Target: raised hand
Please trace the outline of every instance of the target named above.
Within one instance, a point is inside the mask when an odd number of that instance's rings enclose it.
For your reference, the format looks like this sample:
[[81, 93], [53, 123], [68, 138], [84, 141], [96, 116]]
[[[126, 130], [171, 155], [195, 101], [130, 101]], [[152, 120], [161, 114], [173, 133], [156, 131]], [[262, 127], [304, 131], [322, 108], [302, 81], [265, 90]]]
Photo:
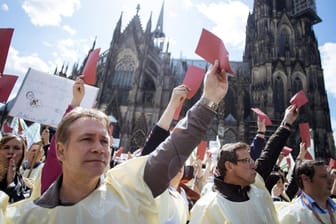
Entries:
[[203, 93], [202, 97], [204, 97], [218, 104], [224, 97], [226, 94], [228, 90], [228, 79], [226, 73], [224, 69], [220, 70], [218, 60], [216, 60], [214, 64], [211, 68], [207, 73], [204, 80], [204, 86]]
[[83, 77], [82, 75], [77, 77], [73, 86], [73, 97], [71, 102], [71, 106], [75, 107], [80, 106], [80, 104], [84, 96], [85, 92]]
[[10, 159], [8, 164], [7, 177], [7, 185], [8, 185], [13, 182], [16, 174], [16, 156], [14, 153], [13, 155]]

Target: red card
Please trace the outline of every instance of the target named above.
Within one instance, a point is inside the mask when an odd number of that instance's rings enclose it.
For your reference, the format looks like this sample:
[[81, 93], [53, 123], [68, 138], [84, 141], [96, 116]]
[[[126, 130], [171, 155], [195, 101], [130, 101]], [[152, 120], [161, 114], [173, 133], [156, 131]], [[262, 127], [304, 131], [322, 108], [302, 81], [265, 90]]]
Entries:
[[87, 84], [91, 85], [95, 85], [96, 81], [96, 68], [99, 57], [100, 48], [93, 50], [89, 55], [82, 73], [84, 82]]
[[297, 93], [291, 98], [290, 102], [292, 105], [296, 105], [297, 107], [298, 108], [299, 108], [308, 102], [308, 99], [305, 94], [303, 90], [302, 90]]
[[281, 152], [281, 154], [285, 155], [283, 156], [287, 156], [292, 152], [292, 148], [285, 146], [284, 146]]
[[309, 123], [300, 123], [299, 126], [300, 133], [301, 139], [302, 142], [305, 143], [305, 147], [308, 148], [310, 145], [310, 138]]
[[205, 72], [205, 70], [201, 68], [196, 66], [190, 65], [186, 73], [183, 83], [184, 84], [190, 88], [191, 90], [188, 92], [187, 99], [191, 99], [196, 93], [201, 85]]
[[205, 154], [207, 145], [208, 145], [208, 142], [206, 141], [201, 141], [198, 146], [197, 149], [197, 157], [201, 160], [203, 161], [204, 159]]
[[6, 104], [4, 103], [6, 103], [15, 84], [18, 77], [13, 75], [2, 75], [0, 79], [0, 103]]
[[268, 126], [272, 124], [272, 123], [269, 117], [267, 116], [269, 115], [267, 115], [258, 108], [251, 108], [251, 110], [255, 112], [255, 114], [256, 112], [260, 120], [266, 119], [265, 120], [265, 125]]
[[307, 152], [304, 158], [306, 160], [313, 160], [313, 158], [310, 153], [310, 152], [307, 151]]
[[196, 49], [195, 52], [197, 54], [208, 62], [212, 64], [214, 64], [215, 60], [218, 59], [220, 68], [225, 69], [226, 73], [234, 74], [234, 73], [231, 68], [229, 62], [228, 52], [225, 47], [223, 41], [212, 33], [205, 29], [203, 29]]
[[175, 120], [179, 120], [180, 114], [181, 111], [183, 107], [184, 101], [182, 101], [176, 110], [174, 114], [173, 120], [174, 119]]
[[335, 169], [336, 167], [336, 160], [335, 160], [332, 158], [330, 158], [329, 165], [330, 168]]
[[6, 63], [8, 53], [10, 45], [10, 44], [14, 30], [13, 28], [1, 28], [0, 31], [0, 75], [3, 74], [5, 65]]

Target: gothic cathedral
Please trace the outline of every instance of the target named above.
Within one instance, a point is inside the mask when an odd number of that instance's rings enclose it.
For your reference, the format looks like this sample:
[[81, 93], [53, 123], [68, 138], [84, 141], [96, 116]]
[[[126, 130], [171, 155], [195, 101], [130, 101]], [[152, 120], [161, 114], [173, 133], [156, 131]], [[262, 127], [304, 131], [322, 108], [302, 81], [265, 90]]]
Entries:
[[[302, 122], [308, 122], [311, 129], [311, 134], [316, 157], [328, 158], [335, 157], [335, 147], [330, 120], [330, 115], [317, 41], [313, 29], [313, 25], [321, 21], [316, 12], [314, 0], [254, 0], [253, 12], [248, 16], [246, 30], [246, 44], [242, 62], [230, 62], [232, 68], [238, 75], [230, 80], [230, 87], [227, 95], [220, 105], [217, 116], [208, 132], [206, 140], [220, 140], [221, 144], [237, 141], [250, 142], [256, 133], [256, 115], [251, 111], [251, 107], [257, 107], [269, 115], [273, 124], [268, 128], [266, 136], [272, 134], [280, 123], [290, 99], [298, 90], [303, 90], [309, 99], [309, 103], [300, 108], [300, 118], [294, 125], [293, 130], [297, 130], [286, 145], [294, 149], [294, 155], [298, 153], [300, 140], [298, 125]], [[121, 28], [122, 14], [116, 25], [109, 49], [101, 54], [97, 67], [97, 85], [100, 89], [97, 106], [108, 114], [114, 122], [114, 138], [120, 141], [120, 145], [129, 151], [133, 151], [143, 146], [144, 142], [152, 127], [157, 121], [168, 103], [172, 89], [182, 82], [188, 66], [192, 64], [207, 69], [210, 65], [203, 60], [172, 59], [169, 50], [169, 44], [164, 44], [165, 34], [163, 28], [163, 20], [164, 4], [161, 11], [155, 27], [152, 30], [152, 15], [143, 30], [139, 15], [139, 5], [135, 15], [122, 32]], [[181, 115], [198, 99], [201, 92], [185, 103]]]

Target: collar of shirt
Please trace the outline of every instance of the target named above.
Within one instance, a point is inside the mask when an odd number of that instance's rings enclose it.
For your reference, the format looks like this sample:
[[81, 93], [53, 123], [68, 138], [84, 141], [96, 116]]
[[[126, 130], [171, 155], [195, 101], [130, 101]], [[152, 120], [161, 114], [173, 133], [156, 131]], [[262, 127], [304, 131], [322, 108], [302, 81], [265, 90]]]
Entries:
[[247, 186], [242, 188], [241, 186], [227, 183], [221, 180], [219, 182], [218, 178], [215, 178], [215, 184], [216, 188], [221, 194], [223, 196], [228, 200], [235, 202], [241, 202], [249, 200], [248, 193], [250, 189], [250, 186]]
[[[315, 212], [319, 214], [327, 214], [329, 210], [321, 208], [315, 201], [314, 199], [310, 197], [310, 196], [303, 191], [302, 192], [302, 193], [307, 200], [308, 203]], [[329, 197], [328, 196], [327, 202], [333, 211], [335, 211], [336, 209], [336, 203]], [[299, 199], [301, 203], [305, 208], [309, 209], [309, 208], [304, 202], [301, 196]]]

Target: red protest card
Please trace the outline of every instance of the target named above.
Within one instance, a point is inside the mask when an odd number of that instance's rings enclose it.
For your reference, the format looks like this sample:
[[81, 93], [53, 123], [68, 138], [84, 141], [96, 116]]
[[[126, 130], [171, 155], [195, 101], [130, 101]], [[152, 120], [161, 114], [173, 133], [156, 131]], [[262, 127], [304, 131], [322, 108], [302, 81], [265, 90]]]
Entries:
[[305, 156], [304, 159], [307, 160], [313, 160], [313, 158], [311, 154], [309, 154], [311, 153], [307, 151]]
[[208, 144], [208, 142], [206, 141], [201, 141], [198, 146], [197, 149], [197, 154], [198, 160], [199, 158], [202, 162], [204, 160], [205, 152], [206, 152], [206, 148]]
[[310, 138], [309, 123], [300, 123], [299, 126], [300, 133], [301, 139], [302, 142], [305, 143], [305, 147], [308, 148], [310, 145]]
[[10, 44], [14, 30], [13, 28], [1, 28], [0, 31], [0, 75], [3, 74], [6, 62]]
[[191, 99], [196, 93], [201, 85], [205, 72], [205, 70], [201, 68], [196, 66], [191, 65], [189, 66], [183, 81], [183, 84], [189, 87], [191, 90], [188, 92], [187, 99]]
[[268, 126], [272, 124], [272, 123], [269, 117], [262, 111], [258, 108], [251, 108], [251, 110], [255, 112], [258, 116], [260, 120], [266, 119], [265, 120], [265, 125]]
[[84, 75], [83, 79], [86, 84], [93, 85], [96, 83], [96, 68], [99, 57], [100, 48], [93, 50], [89, 55], [82, 73], [83, 77]]
[[18, 77], [13, 75], [2, 75], [0, 79], [0, 103], [6, 104], [4, 103], [6, 103], [15, 84]]
[[174, 114], [173, 120], [174, 119], [175, 120], [179, 120], [180, 114], [181, 111], [183, 107], [184, 101], [182, 101], [176, 110]]
[[329, 167], [333, 169], [335, 169], [336, 167], [336, 160], [332, 158], [331, 158], [329, 162]]
[[302, 90], [297, 93], [291, 98], [290, 102], [292, 105], [296, 105], [297, 107], [298, 108], [299, 108], [308, 102], [308, 99], [305, 94], [303, 90]]
[[292, 152], [292, 148], [285, 146], [282, 148], [281, 154], [285, 156], [287, 156]]
[[202, 29], [202, 31], [195, 53], [207, 61], [212, 64], [214, 64], [215, 60], [218, 59], [220, 68], [225, 70], [227, 73], [234, 74], [230, 66], [229, 61], [228, 53], [222, 40], [212, 33], [205, 29]]

